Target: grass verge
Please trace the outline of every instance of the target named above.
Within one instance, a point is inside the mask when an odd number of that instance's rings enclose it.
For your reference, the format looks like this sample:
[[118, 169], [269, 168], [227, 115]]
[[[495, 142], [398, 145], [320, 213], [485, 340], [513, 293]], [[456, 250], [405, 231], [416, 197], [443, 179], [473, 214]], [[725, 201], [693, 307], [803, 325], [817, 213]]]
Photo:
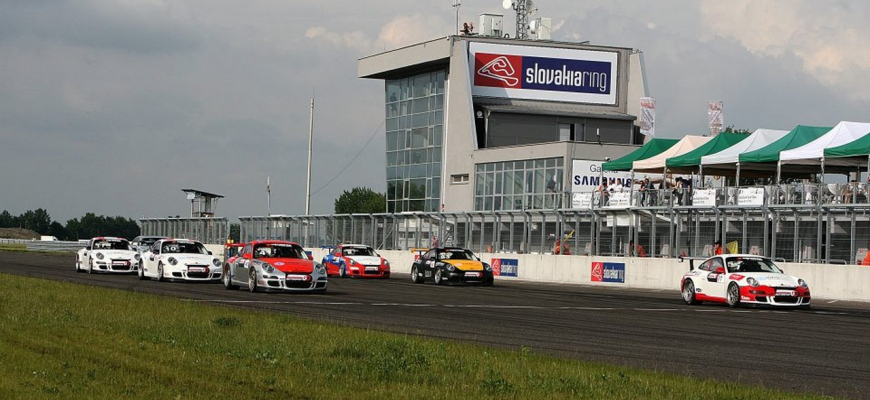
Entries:
[[4, 244], [0, 244], [0, 251], [22, 252], [26, 251], [26, 246], [25, 244], [21, 244], [3, 243]]
[[194, 303], [171, 298], [0, 274], [5, 284], [0, 285], [0, 398], [187, 398], [380, 399], [487, 399], [572, 398], [595, 399], [761, 399], [808, 398], [771, 390], [536, 355], [527, 350], [509, 351], [338, 326], [300, 319], [291, 316]]

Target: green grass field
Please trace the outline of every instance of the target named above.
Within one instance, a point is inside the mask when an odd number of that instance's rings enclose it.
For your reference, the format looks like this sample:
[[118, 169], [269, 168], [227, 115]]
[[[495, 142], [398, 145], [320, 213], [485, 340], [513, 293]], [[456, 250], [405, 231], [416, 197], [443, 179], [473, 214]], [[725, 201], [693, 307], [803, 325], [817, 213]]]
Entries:
[[22, 252], [26, 251], [26, 245], [24, 244], [18, 244], [2, 243], [4, 244], [0, 244], [0, 251], [5, 251]]
[[49, 398], [59, 399], [92, 398], [192, 399], [196, 398], [365, 399], [533, 399], [761, 399], [808, 398], [775, 391], [537, 355], [525, 349], [510, 351], [313, 322], [287, 315], [256, 312], [137, 293], [0, 274], [5, 284], [0, 285], [0, 399]]

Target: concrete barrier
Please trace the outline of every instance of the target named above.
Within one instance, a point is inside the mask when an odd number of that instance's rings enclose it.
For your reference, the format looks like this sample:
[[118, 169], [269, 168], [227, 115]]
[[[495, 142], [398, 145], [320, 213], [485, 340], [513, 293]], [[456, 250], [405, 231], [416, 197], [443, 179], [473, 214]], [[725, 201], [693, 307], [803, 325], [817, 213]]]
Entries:
[[[496, 282], [513, 280], [539, 282], [575, 284], [617, 287], [668, 290], [674, 291], [675, 296], [679, 296], [679, 284], [681, 278], [689, 268], [689, 263], [669, 258], [611, 257], [573, 256], [536, 254], [482, 253], [477, 255], [484, 261], [490, 263], [495, 258], [518, 260], [517, 277], [496, 276]], [[870, 301], [870, 267], [865, 266], [799, 263], [776, 263], [788, 274], [803, 278], [808, 284], [814, 297], [833, 300]], [[592, 276], [593, 262], [624, 264], [624, 282], [594, 282]], [[409, 251], [394, 251], [382, 250], [378, 253], [390, 261], [392, 271], [398, 273], [408, 273], [415, 256]], [[311, 249], [316, 261], [320, 261], [327, 252], [320, 249]]]

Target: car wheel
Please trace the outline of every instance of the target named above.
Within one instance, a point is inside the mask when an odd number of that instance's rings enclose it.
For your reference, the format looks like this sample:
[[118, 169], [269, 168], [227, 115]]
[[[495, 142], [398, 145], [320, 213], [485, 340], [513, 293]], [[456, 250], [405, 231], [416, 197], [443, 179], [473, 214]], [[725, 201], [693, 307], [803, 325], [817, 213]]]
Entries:
[[423, 283], [423, 279], [419, 276], [418, 271], [416, 266], [413, 266], [411, 270], [411, 279], [414, 284], [419, 284]]
[[346, 278], [347, 276], [346, 266], [343, 263], [339, 268], [339, 277], [342, 278]]
[[257, 277], [256, 270], [255, 272], [253, 265], [250, 270], [248, 284], [248, 290], [251, 292], [256, 292], [257, 290]]
[[483, 283], [483, 286], [493, 286], [494, 284], [494, 280], [488, 280]]
[[225, 289], [230, 290], [238, 289], [238, 286], [234, 285], [232, 282], [232, 278], [230, 272], [229, 266], [225, 266], [223, 270], [223, 274], [222, 278], [225, 288]]
[[146, 278], [145, 274], [144, 276], [144, 271], [143, 264], [140, 263], [138, 270], [138, 278], [141, 280], [145, 280]]
[[93, 261], [91, 260], [89, 260], [89, 263], [87, 271], [89, 274], [93, 274]]
[[158, 282], [162, 282], [164, 279], [164, 271], [163, 264], [161, 263], [159, 263], [157, 269], [157, 280]]
[[693, 281], [689, 279], [687, 279], [684, 284], [682, 290], [682, 296], [684, 301], [689, 305], [696, 305], [702, 303], [696, 299], [695, 292], [695, 287]]
[[81, 266], [81, 262], [78, 256], [76, 258], [75, 266], [75, 270], [77, 273], [81, 273], [82, 271]]
[[441, 269], [437, 269], [434, 276], [434, 280], [436, 285], [440, 285], [444, 284], [443, 273]]
[[740, 293], [739, 288], [737, 284], [733, 283], [729, 285], [728, 290], [726, 296], [726, 301], [729, 307], [738, 307], [740, 303]]

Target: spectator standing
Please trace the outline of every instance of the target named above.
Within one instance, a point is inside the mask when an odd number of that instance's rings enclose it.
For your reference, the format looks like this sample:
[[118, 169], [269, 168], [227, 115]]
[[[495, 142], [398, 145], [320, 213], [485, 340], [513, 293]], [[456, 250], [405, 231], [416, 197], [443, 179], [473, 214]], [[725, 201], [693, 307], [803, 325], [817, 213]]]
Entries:
[[716, 255], [721, 255], [723, 254], [723, 250], [720, 239], [714, 242], [714, 249], [713, 254]]
[[561, 254], [562, 246], [561, 238], [557, 238], [555, 243], [554, 250], [554, 254], [557, 255]]
[[647, 257], [647, 255], [643, 246], [639, 245], [639, 244], [635, 246], [635, 244], [634, 240], [630, 240], [629, 245], [629, 252], [630, 256], [639, 257]]
[[439, 247], [440, 243], [438, 237], [434, 235], [433, 236], [431, 240], [431, 248], [435, 248]]

